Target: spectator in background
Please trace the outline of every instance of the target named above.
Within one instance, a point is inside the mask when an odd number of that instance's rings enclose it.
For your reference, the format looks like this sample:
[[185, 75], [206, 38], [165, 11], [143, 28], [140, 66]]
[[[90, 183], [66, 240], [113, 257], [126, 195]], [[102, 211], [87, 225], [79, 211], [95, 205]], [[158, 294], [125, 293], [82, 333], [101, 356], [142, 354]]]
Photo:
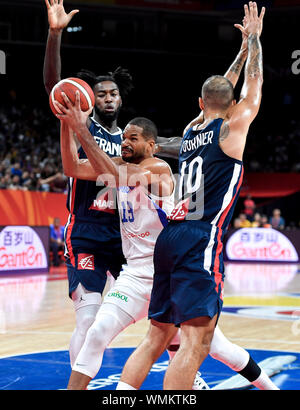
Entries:
[[64, 226], [61, 225], [60, 218], [56, 217], [55, 217], [53, 222], [54, 223], [50, 225], [50, 249], [53, 253], [53, 265], [55, 266], [59, 266], [59, 251], [64, 249]]
[[261, 218], [260, 228], [261, 227], [266, 228], [270, 228], [272, 227], [270, 223], [268, 223], [268, 217], [266, 215], [262, 215]]
[[270, 221], [269, 221], [272, 227], [272, 228], [279, 229], [284, 229], [285, 225], [285, 221], [284, 218], [281, 217], [281, 211], [278, 209], [274, 209], [273, 211], [273, 215], [270, 219]]
[[20, 165], [20, 162], [19, 164], [18, 162], [14, 164], [11, 169], [11, 174], [12, 176], [16, 175], [20, 177], [21, 179], [22, 173]]
[[239, 216], [240, 223], [240, 227], [242, 228], [246, 228], [251, 227], [251, 223], [247, 218], [247, 217], [245, 213], [241, 213]]
[[12, 176], [10, 184], [7, 187], [7, 189], [14, 190], [18, 190], [22, 189], [22, 186], [20, 182], [20, 176], [17, 174], [16, 174]]
[[233, 223], [233, 227], [234, 229], [238, 229], [241, 228], [241, 222], [239, 218], [240, 217], [238, 217], [234, 219]]
[[61, 193], [65, 193], [67, 189], [68, 180], [66, 176], [61, 172], [56, 173], [56, 177], [52, 182], [50, 185], [50, 191], [52, 192]]
[[249, 221], [251, 222], [253, 221], [254, 213], [256, 207], [255, 203], [252, 198], [250, 194], [248, 194], [246, 199], [245, 200], [243, 204], [244, 204], [244, 208], [243, 212], [246, 216]]
[[11, 183], [11, 179], [10, 172], [6, 172], [4, 176], [1, 177], [0, 184], [0, 189], [7, 189], [8, 187]]
[[36, 186], [37, 182], [34, 177], [34, 175], [33, 173], [28, 171], [24, 171], [21, 178], [22, 184], [23, 189], [33, 191], [31, 190], [36, 190]]
[[251, 223], [251, 227], [260, 227], [261, 225], [261, 217], [260, 213], [256, 212], [254, 215], [253, 222]]
[[61, 193], [65, 192], [67, 185], [67, 179], [61, 172], [57, 172], [57, 173], [44, 179], [40, 178], [38, 179], [37, 184], [39, 190], [49, 192], [56, 192]]

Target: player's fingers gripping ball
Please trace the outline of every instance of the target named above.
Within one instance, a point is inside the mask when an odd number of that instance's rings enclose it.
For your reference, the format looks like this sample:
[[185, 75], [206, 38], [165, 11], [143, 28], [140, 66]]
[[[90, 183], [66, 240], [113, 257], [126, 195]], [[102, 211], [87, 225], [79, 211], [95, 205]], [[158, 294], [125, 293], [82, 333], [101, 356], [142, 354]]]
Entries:
[[78, 78], [70, 78], [64, 79], [57, 83], [52, 89], [49, 97], [49, 101], [50, 107], [54, 115], [61, 114], [63, 112], [59, 112], [57, 106], [54, 105], [54, 101], [66, 106], [66, 103], [61, 93], [65, 93], [68, 98], [73, 105], [75, 104], [76, 96], [76, 91], [78, 91], [80, 95], [80, 100], [81, 110], [85, 112], [91, 110], [95, 103], [95, 98], [94, 93], [90, 86], [84, 81]]

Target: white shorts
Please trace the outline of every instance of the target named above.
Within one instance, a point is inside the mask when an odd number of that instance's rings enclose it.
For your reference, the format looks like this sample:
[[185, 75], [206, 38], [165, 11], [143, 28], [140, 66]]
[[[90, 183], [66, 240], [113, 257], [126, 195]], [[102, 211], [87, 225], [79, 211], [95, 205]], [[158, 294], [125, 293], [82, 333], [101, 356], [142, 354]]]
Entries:
[[123, 269], [114, 284], [105, 297], [102, 304], [102, 310], [105, 311], [109, 308], [108, 304], [112, 304], [116, 305], [132, 317], [135, 322], [148, 316], [148, 311], [153, 283], [154, 266], [153, 268], [152, 258], [150, 261], [145, 260], [130, 262], [126, 265], [121, 266]]

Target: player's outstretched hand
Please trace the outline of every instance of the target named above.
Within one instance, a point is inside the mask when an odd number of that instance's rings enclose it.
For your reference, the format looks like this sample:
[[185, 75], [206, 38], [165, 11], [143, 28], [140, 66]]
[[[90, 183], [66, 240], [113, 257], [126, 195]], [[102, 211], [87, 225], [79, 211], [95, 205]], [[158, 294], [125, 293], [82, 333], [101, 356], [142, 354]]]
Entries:
[[258, 36], [260, 36], [262, 31], [264, 14], [265, 14], [265, 7], [262, 7], [260, 15], [258, 15], [258, 10], [256, 2], [249, 2], [249, 7], [248, 5], [244, 5], [245, 18], [244, 31], [248, 36], [251, 34], [258, 34]]
[[242, 38], [241, 51], [246, 54], [247, 54], [248, 50], [248, 35], [245, 30], [246, 21], [246, 17], [244, 17], [243, 20], [243, 25], [239, 24], [234, 24], [234, 27], [238, 28], [241, 32], [242, 34]]
[[46, 5], [48, 13], [48, 20], [50, 29], [55, 30], [61, 30], [65, 28], [69, 23], [75, 14], [76, 14], [80, 11], [77, 9], [73, 10], [69, 13], [67, 14], [64, 9], [63, 2], [63, 0], [45, 0]]

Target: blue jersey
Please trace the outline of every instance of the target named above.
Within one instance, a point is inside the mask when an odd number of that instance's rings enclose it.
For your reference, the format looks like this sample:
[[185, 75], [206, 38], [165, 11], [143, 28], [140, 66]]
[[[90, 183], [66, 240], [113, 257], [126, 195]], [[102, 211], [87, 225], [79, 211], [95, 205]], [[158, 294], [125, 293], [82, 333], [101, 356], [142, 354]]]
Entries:
[[[74, 178], [70, 178], [67, 206], [70, 213], [65, 230], [65, 253], [69, 284], [69, 293], [70, 297], [80, 282], [88, 291], [102, 293], [106, 283], [108, 270], [116, 279], [125, 260], [122, 250], [119, 216], [116, 201], [116, 190], [109, 189], [104, 185], [100, 185], [95, 182]], [[111, 133], [92, 118], [89, 130], [100, 148], [111, 157], [121, 156], [122, 129], [118, 129], [116, 133]], [[80, 159], [87, 158], [83, 149], [79, 148], [78, 155]]]
[[160, 322], [179, 324], [196, 317], [207, 316], [211, 318], [220, 313], [222, 305], [224, 278], [223, 247], [222, 238], [232, 216], [233, 210], [239, 194], [243, 176], [243, 166], [241, 161], [231, 158], [223, 152], [219, 145], [219, 134], [224, 119], [215, 119], [202, 129], [198, 126], [189, 129], [183, 137], [179, 155], [179, 166], [180, 176], [177, 186], [178, 202], [170, 217], [171, 221], [161, 233], [157, 240], [154, 253], [155, 274], [149, 310], [149, 317]]
[[172, 214], [170, 219], [177, 220], [198, 220], [212, 225], [218, 228], [223, 233], [228, 226], [240, 191], [243, 175], [243, 162], [230, 157], [223, 152], [219, 145], [219, 134], [223, 119], [219, 118], [210, 122], [204, 129], [200, 129], [200, 125], [190, 128], [184, 135], [180, 150], [179, 159], [179, 167], [180, 177], [178, 185], [178, 203]]
[[[66, 256], [73, 255], [74, 248], [80, 248], [84, 247], [91, 248], [97, 248], [97, 243], [113, 241], [117, 241], [121, 242], [120, 235], [119, 218], [116, 200], [116, 191], [92, 181], [82, 180], [75, 178], [69, 178], [69, 187], [67, 203], [67, 207], [70, 213], [65, 231]], [[122, 129], [118, 129], [116, 133], [111, 133], [92, 118], [89, 130], [93, 136], [99, 147], [111, 157], [121, 156]], [[87, 158], [85, 153], [80, 146], [78, 153], [80, 159]]]
[[[92, 181], [82, 180], [74, 178], [69, 178], [69, 187], [67, 203], [67, 207], [70, 213], [76, 216], [76, 222], [85, 222], [110, 224], [113, 219], [118, 218], [116, 203], [112, 200], [117, 196], [109, 191], [103, 184]], [[93, 119], [89, 128], [90, 132], [101, 149], [111, 157], [120, 156], [121, 154], [122, 130], [120, 129], [115, 133], [111, 134], [107, 130]], [[78, 153], [80, 160], [88, 157], [80, 146]]]

